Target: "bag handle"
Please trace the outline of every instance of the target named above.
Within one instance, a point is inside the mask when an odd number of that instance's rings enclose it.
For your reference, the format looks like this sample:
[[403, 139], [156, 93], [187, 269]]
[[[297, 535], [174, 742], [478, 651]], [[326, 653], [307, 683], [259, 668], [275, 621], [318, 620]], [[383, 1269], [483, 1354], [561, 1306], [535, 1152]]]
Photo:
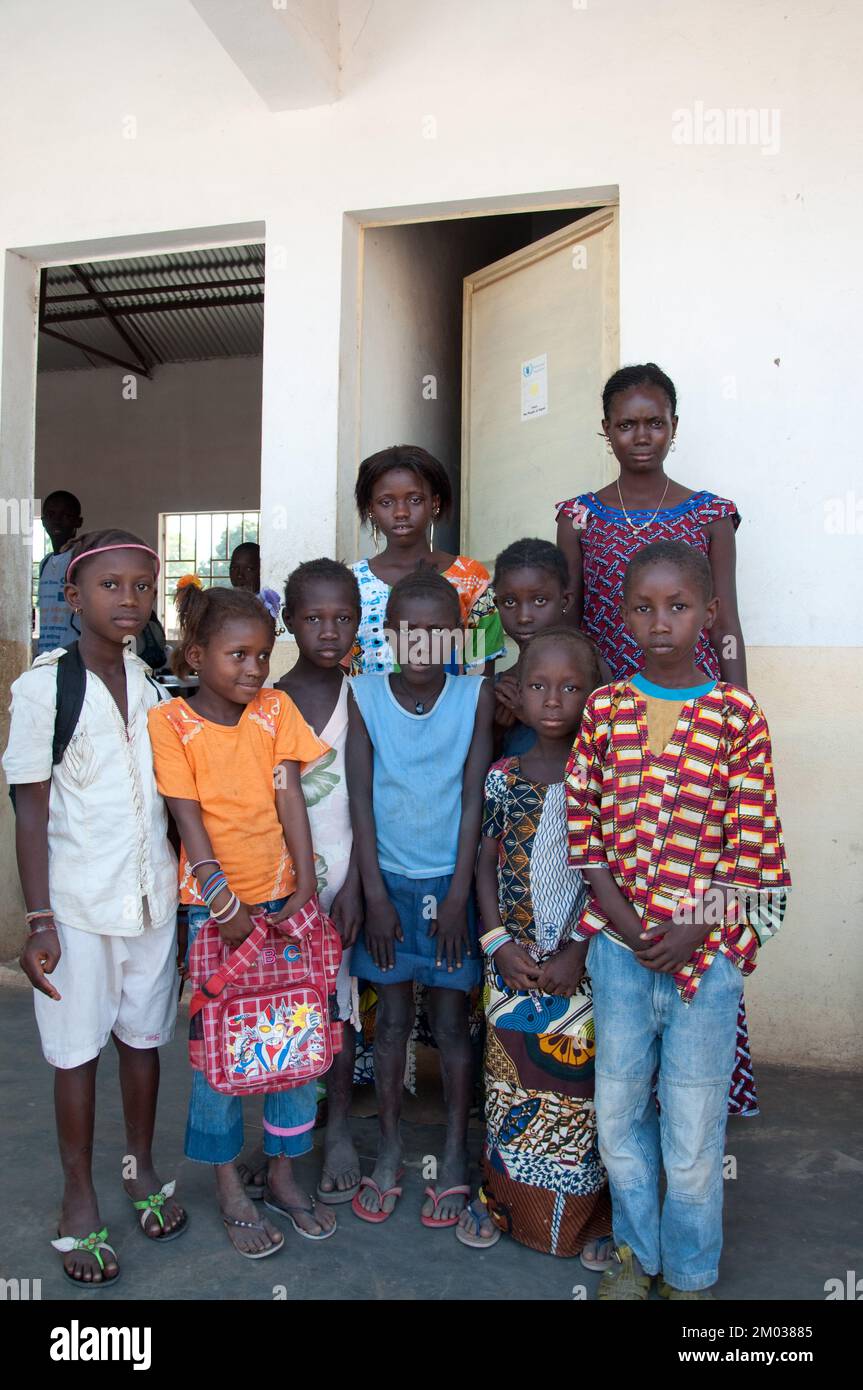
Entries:
[[[264, 916], [259, 915], [252, 919], [255, 924], [251, 933], [227, 958], [194, 993], [190, 1001], [189, 1012], [190, 1018], [194, 1017], [206, 1003], [218, 998], [227, 986], [235, 980], [254, 964], [266, 940], [269, 923]], [[204, 929], [212, 923], [208, 922]]]
[[205, 1005], [220, 996], [228, 984], [232, 983], [255, 963], [266, 941], [270, 926], [282, 935], [302, 940], [319, 920], [323, 919], [317, 896], [313, 895], [303, 907], [289, 918], [274, 924], [265, 914], [258, 914], [251, 919], [255, 924], [252, 932], [227, 958], [194, 993], [190, 1001], [189, 1010], [190, 1019], [196, 1015]]

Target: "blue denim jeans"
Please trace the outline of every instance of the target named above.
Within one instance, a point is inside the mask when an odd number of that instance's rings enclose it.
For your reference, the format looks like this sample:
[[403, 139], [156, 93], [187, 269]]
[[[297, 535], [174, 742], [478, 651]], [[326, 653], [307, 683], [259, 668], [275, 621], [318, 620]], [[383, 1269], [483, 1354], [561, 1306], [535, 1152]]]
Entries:
[[[596, 1110], [599, 1151], [609, 1174], [615, 1242], [630, 1245], [647, 1273], [660, 1273], [674, 1287], [690, 1292], [716, 1283], [722, 1242], [723, 1160], [729, 1082], [735, 1057], [737, 1014], [744, 978], [724, 955], [716, 955], [690, 1005], [682, 1003], [671, 975], [652, 972], [639, 964], [633, 953], [600, 933], [591, 939], [586, 965], [592, 982], [596, 1040]], [[666, 1170], [667, 1192], [661, 1205], [659, 1187], [661, 1166]], [[659, 1113], [651, 1090], [658, 1071]]]
[[[218, 1093], [210, 1086], [203, 1072], [193, 1071], [193, 1076], [184, 1147], [186, 1156], [194, 1161], [211, 1164], [224, 1164], [232, 1161], [243, 1151], [244, 1131], [241, 1098]], [[312, 1149], [312, 1132], [316, 1119], [317, 1085], [314, 1080], [294, 1088], [264, 1096], [264, 1153], [268, 1156], [298, 1156]], [[209, 916], [207, 908], [191, 906], [188, 915], [188, 946], [190, 950], [198, 931]], [[279, 911], [286, 899], [261, 904], [264, 910], [271, 912]]]

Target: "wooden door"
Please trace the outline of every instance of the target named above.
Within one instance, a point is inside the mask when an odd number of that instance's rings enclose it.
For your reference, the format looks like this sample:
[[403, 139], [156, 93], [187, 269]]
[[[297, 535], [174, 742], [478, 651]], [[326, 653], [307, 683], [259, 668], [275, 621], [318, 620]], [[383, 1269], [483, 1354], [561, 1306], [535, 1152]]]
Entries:
[[554, 503], [606, 483], [612, 475], [600, 430], [602, 385], [619, 363], [617, 207], [605, 207], [464, 279], [462, 466], [462, 551], [489, 565], [504, 545], [525, 536], [555, 537]]

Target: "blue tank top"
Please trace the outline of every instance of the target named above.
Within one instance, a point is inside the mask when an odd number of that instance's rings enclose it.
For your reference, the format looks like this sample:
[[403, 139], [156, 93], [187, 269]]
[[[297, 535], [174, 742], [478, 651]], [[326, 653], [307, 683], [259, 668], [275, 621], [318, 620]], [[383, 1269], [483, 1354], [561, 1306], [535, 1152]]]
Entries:
[[418, 715], [403, 708], [392, 693], [389, 675], [362, 675], [349, 680], [374, 750], [373, 802], [380, 868], [414, 879], [441, 877], [454, 872], [461, 816], [463, 772], [472, 739], [478, 699], [484, 682], [480, 677], [449, 676], [430, 713]]

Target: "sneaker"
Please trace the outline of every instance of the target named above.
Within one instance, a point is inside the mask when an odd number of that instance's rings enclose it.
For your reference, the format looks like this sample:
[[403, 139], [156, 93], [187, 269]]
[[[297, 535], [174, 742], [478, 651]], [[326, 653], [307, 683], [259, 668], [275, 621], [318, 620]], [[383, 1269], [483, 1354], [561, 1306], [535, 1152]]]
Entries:
[[631, 1248], [625, 1244], [615, 1248], [613, 1256], [614, 1264], [603, 1276], [598, 1287], [597, 1298], [603, 1301], [647, 1301], [652, 1280], [652, 1276], [645, 1272]]

